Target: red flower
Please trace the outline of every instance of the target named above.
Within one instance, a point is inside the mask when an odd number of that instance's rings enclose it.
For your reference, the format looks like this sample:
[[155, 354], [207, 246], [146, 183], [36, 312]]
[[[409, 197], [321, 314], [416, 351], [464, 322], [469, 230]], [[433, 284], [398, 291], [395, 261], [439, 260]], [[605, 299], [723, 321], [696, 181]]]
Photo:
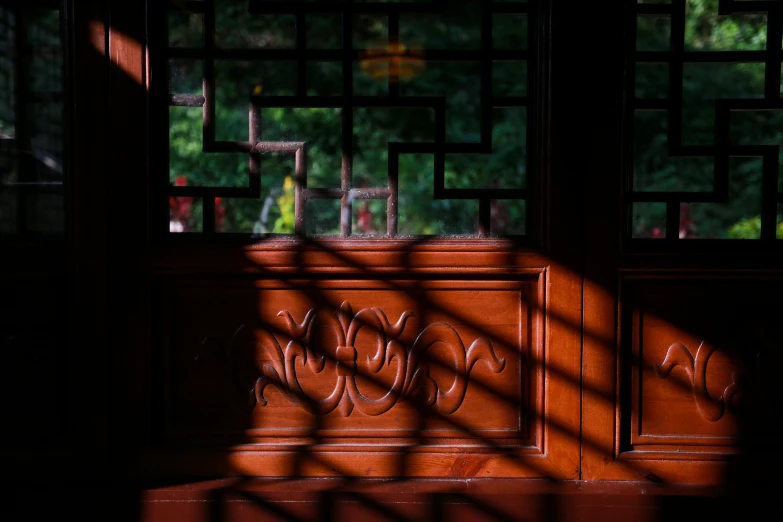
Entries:
[[696, 228], [689, 214], [690, 208], [687, 203], [682, 203], [680, 210], [679, 237], [680, 238], [694, 237], [695, 235]]
[[356, 220], [357, 227], [361, 233], [367, 234], [372, 233], [376, 233], [375, 229], [372, 226], [372, 213], [369, 207], [369, 203], [366, 199], [358, 212], [357, 221]]
[[[170, 221], [180, 223], [182, 231], [188, 231], [190, 222], [192, 215], [192, 211], [193, 197], [169, 197], [170, 215]], [[187, 185], [187, 179], [183, 176], [179, 176], [175, 178], [174, 186], [182, 187]]]
[[216, 227], [218, 231], [223, 231], [224, 220], [226, 213], [226, 209], [222, 205], [222, 198], [216, 196], [215, 201], [215, 211]]

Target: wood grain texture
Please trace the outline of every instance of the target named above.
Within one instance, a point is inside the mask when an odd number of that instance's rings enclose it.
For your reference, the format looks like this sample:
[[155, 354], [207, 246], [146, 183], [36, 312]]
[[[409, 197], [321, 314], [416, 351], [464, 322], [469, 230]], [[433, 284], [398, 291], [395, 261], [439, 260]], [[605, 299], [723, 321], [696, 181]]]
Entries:
[[210, 520], [208, 513], [220, 513], [232, 520], [292, 520], [362, 519], [377, 520], [434, 520], [496, 521], [500, 520], [549, 521], [641, 521], [680, 520], [683, 513], [696, 511], [712, 520], [722, 520], [721, 514], [730, 501], [717, 489], [689, 487], [668, 488], [657, 485], [637, 483], [606, 483], [554, 482], [531, 480], [495, 480], [475, 481], [431, 480], [346, 482], [337, 480], [290, 481], [228, 479], [148, 490], [142, 493], [142, 520], [155, 521], [185, 515], [190, 520]]
[[630, 442], [634, 449], [646, 445], [698, 445], [700, 452], [714, 451], [721, 446], [736, 446], [736, 439], [745, 427], [742, 411], [775, 401], [775, 388], [770, 384], [781, 373], [775, 361], [780, 359], [780, 341], [783, 337], [776, 313], [768, 307], [773, 305], [782, 286], [779, 280], [734, 280], [664, 280], [628, 281], [626, 292], [628, 305], [633, 307], [631, 338], [631, 369], [630, 392], [634, 399], [632, 403]]
[[[583, 198], [584, 311], [581, 384], [581, 430], [582, 478], [586, 481], [648, 481], [654, 483], [729, 483], [753, 496], [752, 490], [775, 476], [764, 461], [779, 463], [780, 452], [771, 439], [780, 430], [769, 420], [770, 402], [762, 399], [762, 415], [755, 405], [748, 409], [747, 393], [739, 393], [750, 348], [751, 317], [755, 316], [767, 324], [776, 324], [772, 317], [780, 308], [771, 285], [764, 293], [764, 285], [780, 277], [780, 257], [772, 246], [749, 241], [730, 247], [720, 241], [678, 241], [676, 254], [662, 254], [663, 247], [631, 241], [624, 196], [630, 188], [632, 133], [625, 123], [624, 99], [634, 87], [626, 65], [633, 57], [622, 49], [634, 49], [635, 32], [624, 29], [635, 24], [634, 11], [609, 3], [574, 8], [554, 5], [554, 25], [564, 40], [553, 40], [553, 47], [566, 56], [574, 49], [569, 41], [590, 41], [600, 59], [565, 64], [553, 80], [553, 93], [561, 92], [560, 109], [553, 114], [562, 131], [555, 133], [555, 145], [564, 151], [553, 161], [564, 169], [585, 172]], [[634, 296], [629, 287], [646, 279], [645, 293], [668, 280], [666, 294], [650, 311], [646, 297]], [[568, 74], [601, 78], [575, 96], [564, 78]], [[606, 25], [600, 33], [582, 22], [583, 16], [589, 19], [616, 19], [619, 23]], [[682, 344], [693, 359], [693, 377], [688, 375], [689, 358], [681, 348], [669, 348]], [[748, 338], [739, 342], [734, 332], [743, 332]], [[703, 349], [698, 368], [695, 359], [701, 345]], [[769, 400], [777, 393], [760, 393]], [[732, 387], [737, 373], [737, 388]]]
[[[253, 243], [161, 241], [156, 232], [167, 219], [160, 170], [148, 136], [168, 130], [148, 119], [149, 85], [169, 81], [146, 29], [166, 21], [151, 16], [162, 3], [98, 0], [72, 2], [74, 141], [67, 245], [20, 246], [0, 259], [3, 268], [0, 343], [7, 355], [3, 391], [11, 434], [1, 453], [8, 484], [22, 476], [48, 482], [54, 469], [68, 482], [77, 477], [104, 482], [94, 488], [70, 490], [58, 483], [23, 496], [9, 486], [3, 490], [28, 513], [47, 506], [61, 511], [105, 507], [102, 520], [137, 511], [139, 520], [374, 519], [673, 520], [696, 511], [707, 519], [764, 519], [751, 513], [777, 498], [780, 453], [781, 259], [755, 246], [711, 255], [696, 241], [676, 255], [640, 251], [622, 242], [622, 23], [594, 30], [619, 9], [615, 4], [555, 5], [554, 20], [543, 17], [538, 38], [541, 164], [529, 187], [533, 243], [525, 246], [501, 239], [351, 240], [267, 240]], [[573, 63], [574, 41], [589, 41], [597, 59]], [[115, 500], [125, 479], [140, 480], [126, 504]], [[329, 398], [342, 380], [344, 388], [330, 408], [302, 406]], [[422, 346], [416, 339], [437, 324], [446, 325]], [[576, 97], [572, 78], [595, 78]], [[191, 482], [203, 476], [233, 477], [200, 484]], [[549, 47], [562, 58], [549, 68]], [[722, 484], [720, 488], [694, 488], [682, 484]], [[158, 480], [179, 486], [151, 488]], [[252, 477], [276, 477], [262, 484]], [[67, 350], [58, 349], [67, 332]]]
[[628, 480], [644, 472], [654, 481], [705, 483], [719, 483], [725, 480], [733, 462], [740, 458], [759, 471], [764, 467], [764, 456], [774, 461], [778, 452], [773, 442], [783, 423], [780, 413], [781, 393], [775, 384], [780, 378], [781, 342], [783, 338], [776, 303], [783, 287], [779, 278], [772, 276], [751, 277], [728, 273], [703, 274], [682, 273], [669, 275], [641, 274], [625, 277], [622, 282], [622, 333], [617, 362], [616, 452], [606, 476]]
[[[359, 429], [363, 432], [433, 430], [418, 423], [417, 406], [436, 416], [462, 423], [469, 430], [518, 433], [530, 407], [522, 403], [523, 389], [536, 387], [529, 361], [537, 349], [528, 345], [530, 320], [538, 303], [528, 303], [537, 283], [496, 282], [314, 281], [218, 281], [177, 288], [168, 311], [178, 321], [168, 327], [176, 339], [172, 344], [178, 399], [173, 406], [184, 420], [188, 408], [212, 429], [222, 426], [217, 420], [236, 410], [252, 415], [244, 429], [276, 436], [311, 432], [314, 422], [322, 423], [318, 429]], [[222, 384], [238, 390], [227, 398], [217, 396]], [[460, 426], [438, 428], [449, 434], [459, 433]], [[492, 402], [491, 411], [480, 411], [479, 404]], [[217, 417], [207, 420], [206, 416], [212, 407]]]
[[764, 517], [764, 512], [753, 506], [731, 509], [735, 499], [719, 488], [673, 487], [636, 483], [581, 483], [574, 481], [559, 482], [532, 480], [378, 480], [348, 481], [336, 479], [294, 480], [227, 478], [141, 489], [109, 487], [105, 484], [16, 486], [6, 491], [8, 497], [3, 510], [14, 519], [37, 520], [56, 518], [57, 513], [79, 511], [87, 520], [105, 520], [114, 519], [153, 522], [180, 520], [212, 522], [218, 520], [247, 522], [264, 521], [401, 520], [420, 521], [524, 521], [528, 522], [595, 521], [649, 522], [687, 519], [687, 514], [696, 513], [710, 520], [731, 520], [742, 513]]
[[[208, 277], [166, 278], [161, 293], [164, 324], [163, 395], [166, 403], [161, 430], [180, 449], [167, 455], [158, 451], [150, 462], [169, 461], [182, 469], [241, 469], [250, 474], [288, 475], [453, 476], [564, 476], [547, 454], [563, 457], [563, 448], [546, 449], [544, 440], [558, 438], [558, 429], [545, 435], [545, 396], [568, 397], [562, 384], [546, 376], [546, 270], [527, 270], [519, 279], [417, 280], [375, 280], [271, 279]], [[214, 452], [215, 443], [227, 450]]]

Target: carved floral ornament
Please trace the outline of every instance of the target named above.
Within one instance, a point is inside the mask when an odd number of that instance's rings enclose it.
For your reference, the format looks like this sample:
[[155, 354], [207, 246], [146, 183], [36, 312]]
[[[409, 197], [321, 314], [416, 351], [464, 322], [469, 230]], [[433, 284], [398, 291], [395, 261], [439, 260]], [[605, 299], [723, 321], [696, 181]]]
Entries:
[[[425, 404], [444, 414], [454, 413], [464, 401], [471, 371], [476, 363], [483, 361], [493, 373], [500, 373], [505, 368], [505, 360], [497, 357], [489, 340], [477, 337], [467, 350], [460, 336], [452, 326], [444, 322], [436, 322], [425, 327], [410, 346], [404, 345], [399, 339], [412, 312], [404, 311], [395, 324], [391, 324], [380, 307], [365, 308], [354, 314], [351, 306], [346, 300], [338, 311], [310, 309], [301, 323], [297, 323], [289, 312], [284, 310], [277, 314], [285, 320], [285, 330], [291, 339], [284, 349], [274, 334], [262, 330], [253, 342], [264, 350], [266, 357], [248, 395], [250, 408], [267, 405], [266, 388], [271, 385], [286, 395], [289, 400], [316, 414], [327, 414], [338, 408], [343, 416], [349, 416], [355, 408], [365, 415], [378, 416], [388, 411], [400, 400], [416, 396]], [[298, 381], [296, 358], [300, 359], [300, 367], [306, 365], [314, 374], [321, 374], [326, 368], [327, 356], [313, 351], [314, 326], [317, 317], [319, 323], [333, 331], [337, 344], [334, 351], [336, 385], [327, 397], [314, 397], [303, 390]], [[356, 378], [357, 369], [363, 375], [377, 374], [386, 366], [391, 366], [394, 359], [396, 368], [394, 382], [382, 397], [373, 399], [363, 394], [357, 385]], [[444, 388], [429, 375], [429, 367], [425, 355], [429, 349], [445, 349], [451, 354], [453, 365], [453, 379], [448, 388]], [[246, 345], [250, 328], [244, 325], [237, 330], [224, 354], [232, 371], [232, 378], [239, 385], [236, 350]], [[363, 361], [359, 361], [355, 344], [358, 333], [364, 328], [369, 328], [376, 335], [376, 352]], [[217, 344], [205, 338], [203, 346]]]
[[668, 349], [662, 364], [656, 366], [656, 371], [660, 377], [667, 378], [674, 368], [680, 366], [685, 370], [690, 380], [692, 392], [698, 411], [705, 420], [715, 422], [722, 418], [727, 408], [731, 409], [733, 397], [740, 391], [738, 373], [732, 373], [732, 383], [725, 388], [721, 397], [716, 399], [710, 396], [707, 386], [707, 365], [712, 354], [717, 350], [713, 347], [707, 346], [702, 342], [698, 347], [695, 358], [691, 354], [690, 350], [682, 343], [674, 343]]

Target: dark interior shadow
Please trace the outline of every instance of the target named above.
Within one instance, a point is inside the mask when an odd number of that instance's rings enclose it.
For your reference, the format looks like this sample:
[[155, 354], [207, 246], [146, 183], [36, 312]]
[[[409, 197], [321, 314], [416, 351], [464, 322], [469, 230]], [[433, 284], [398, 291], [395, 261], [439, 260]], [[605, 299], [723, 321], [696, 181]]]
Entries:
[[[306, 480], [308, 466], [321, 460], [318, 447], [329, 442], [323, 434], [326, 414], [312, 414], [312, 424], [295, 449], [296, 457], [291, 476], [269, 479], [239, 475], [235, 470], [219, 476], [203, 476], [185, 471], [160, 478], [138, 472], [135, 460], [150, 450], [163, 452], [180, 449], [168, 439], [165, 427], [171, 420], [171, 362], [161, 323], [171, 319], [159, 305], [167, 279], [216, 279], [225, 275], [208, 267], [174, 268], [173, 273], [151, 273], [150, 266], [141, 267], [132, 259], [105, 268], [110, 282], [106, 299], [116, 317], [110, 320], [111, 348], [139, 349], [144, 332], [120, 340], [121, 332], [133, 327], [131, 320], [145, 315], [151, 318], [148, 353], [132, 355], [113, 353], [108, 363], [104, 346], [94, 346], [93, 356], [102, 357], [108, 374], [106, 410], [78, 420], [102, 420], [109, 433], [107, 447], [93, 449], [110, 464], [92, 480], [71, 484], [65, 471], [59, 470], [60, 478], [52, 479], [50, 470], [43, 470], [38, 482], [17, 484], [7, 475], [2, 504], [17, 520], [40, 518], [44, 514], [67, 512], [89, 520], [278, 520], [299, 521], [359, 519], [378, 520], [577, 520], [582, 508], [596, 519], [636, 518], [638, 512], [623, 513], [624, 501], [637, 502], [629, 489], [595, 486], [593, 511], [577, 500], [580, 489], [592, 487], [576, 481], [558, 480], [495, 439], [483, 436], [475, 427], [438, 412], [432, 402], [432, 394], [447, 387], [439, 381], [429, 394], [394, 397], [415, 407], [418, 422], [406, 437], [410, 443], [399, 455], [395, 475], [382, 479], [363, 479], [326, 461], [320, 463], [335, 475], [327, 480]], [[781, 462], [779, 443], [781, 401], [774, 377], [779, 365], [781, 338], [766, 330], [769, 348], [758, 359], [762, 377], [750, 383], [743, 409], [737, 409], [739, 434], [726, 478], [718, 494], [681, 494], [666, 484], [640, 486], [644, 491], [663, 490], [650, 505], [648, 521], [692, 518], [693, 513], [715, 519], [762, 519], [781, 510], [777, 495]], [[314, 281], [342, 277], [307, 271], [305, 259], [310, 252], [327, 252], [350, 271], [350, 279], [372, 280], [382, 278], [391, 283], [393, 278], [371, 271], [326, 242], [300, 240], [292, 250], [296, 269], [280, 275], [251, 261], [243, 247], [221, 247], [221, 261], [235, 272], [231, 279], [244, 288], [242, 307], [248, 310], [254, 328], [278, 337], [290, 334], [259, 312], [256, 279], [303, 281], [296, 289], [316, 307], [338, 315], [341, 302], [319, 290]], [[535, 470], [542, 480], [483, 480], [474, 478], [471, 469], [455, 469], [455, 476], [441, 480], [413, 479], [407, 457], [419, 447], [428, 444], [426, 431], [433, 418], [445, 423], [482, 447]], [[317, 409], [312, 396], [295, 391], [284, 379], [245, 359], [245, 366], [235, 371], [230, 337], [192, 347], [191, 357], [224, 376], [226, 410], [237, 409], [235, 434], [252, 425], [251, 409], [262, 408], [257, 389], [261, 377], [269, 390], [282, 390], [312, 409]], [[80, 56], [98, 70], [107, 68], [108, 104], [119, 104], [129, 93], [131, 100], [146, 99], [145, 88], [109, 62], [104, 54], [82, 50]], [[123, 211], [146, 200], [147, 184], [137, 181], [133, 193], [141, 199], [130, 198], [109, 214], [114, 235], [108, 241], [109, 259], [117, 259], [124, 248], [123, 232], [144, 229], [146, 223], [123, 224]], [[412, 296], [419, 311], [444, 312], [482, 336], [491, 338], [494, 332], [429, 299], [416, 285], [393, 287], [395, 292]], [[583, 433], [571, 433], [551, 419], [535, 419], [536, 411], [514, 401], [518, 398], [494, 393], [497, 404], [511, 404], [523, 416], [579, 441], [583, 447], [602, 447]], [[713, 325], [684, 317], [681, 309], [655, 309], [661, 319], [697, 335], [712, 335]], [[425, 276], [415, 274], [415, 253], [425, 242], [410, 241], [399, 248], [403, 261], [394, 279], [425, 280]], [[139, 42], [147, 41], [142, 25], [114, 16], [99, 21]], [[469, 377], [425, 351], [420, 362], [456, 379]], [[597, 341], [614, 354], [615, 339], [603, 339], [580, 324], [567, 324], [569, 328]], [[7, 376], [7, 396], [24, 388], [27, 372]], [[314, 344], [313, 354], [336, 366], [347, 361]], [[577, 273], [583, 273], [582, 260], [554, 259], [550, 260]], [[124, 303], [123, 292], [133, 292], [137, 284], [146, 289], [148, 300], [136, 298]], [[224, 448], [258, 441], [241, 434], [222, 441]], [[77, 40], [92, 30], [85, 19], [77, 18], [74, 30]], [[378, 378], [358, 361], [350, 369], [368, 381]], [[779, 309], [772, 306], [770, 316], [756, 317], [761, 325], [777, 325]], [[14, 353], [10, 367], [31, 364], [17, 361], [19, 348], [11, 342], [2, 346]], [[120, 389], [134, 379], [149, 379], [149, 387]], [[151, 427], [120, 433], [121, 429], [141, 419]], [[380, 335], [376, 322], [354, 318], [368, 330]], [[475, 371], [487, 376], [487, 359], [477, 362]], [[141, 360], [150, 365], [122, 368], [124, 362]], [[69, 381], [83, 378], [77, 368], [64, 377]], [[71, 338], [67, 353], [80, 349], [79, 340]], [[148, 396], [141, 400], [133, 396], [136, 389], [148, 389]], [[547, 310], [549, 321], [562, 322], [567, 320]], [[738, 347], [746, 337], [737, 333], [730, 344]], [[612, 404], [617, 398], [588, 390]], [[686, 382], [678, 379], [673, 385], [691, 392]], [[644, 362], [625, 357], [630, 368]], [[144, 407], [125, 416], [126, 406]], [[227, 458], [222, 467], [230, 471], [233, 465]], [[490, 390], [476, 380], [470, 386]], [[76, 425], [76, 436], [88, 428]], [[126, 279], [126, 269], [138, 271]], [[535, 366], [543, 361], [529, 360], [524, 362]], [[557, 376], [557, 366], [546, 370]], [[740, 299], [742, 287], [733, 292]], [[466, 348], [474, 341], [464, 338]], [[452, 275], [440, 279], [460, 280]]]

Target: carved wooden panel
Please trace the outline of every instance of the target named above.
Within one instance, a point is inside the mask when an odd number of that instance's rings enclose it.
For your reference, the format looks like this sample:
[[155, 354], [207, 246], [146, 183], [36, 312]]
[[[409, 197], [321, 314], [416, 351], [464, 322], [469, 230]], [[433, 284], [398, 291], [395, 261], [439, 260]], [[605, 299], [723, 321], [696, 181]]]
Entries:
[[540, 455], [542, 441], [540, 416], [543, 394], [543, 273], [535, 273], [514, 281], [391, 281], [331, 280], [178, 279], [164, 284], [162, 316], [164, 327], [162, 354], [163, 432], [166, 440], [187, 445], [214, 444], [253, 445], [255, 451], [313, 442], [371, 449], [396, 447], [418, 441], [418, 451], [441, 447], [451, 451], [485, 451], [491, 447], [526, 448]]
[[667, 279], [645, 278], [625, 281], [623, 306], [625, 318], [624, 348], [621, 358], [621, 450], [640, 456], [660, 456], [662, 452], [669, 458], [713, 458], [717, 455], [742, 451], [741, 444], [752, 436], [769, 436], [781, 426], [781, 394], [775, 382], [780, 379], [783, 332], [780, 322], [779, 296], [783, 286], [779, 280], [742, 279]]

